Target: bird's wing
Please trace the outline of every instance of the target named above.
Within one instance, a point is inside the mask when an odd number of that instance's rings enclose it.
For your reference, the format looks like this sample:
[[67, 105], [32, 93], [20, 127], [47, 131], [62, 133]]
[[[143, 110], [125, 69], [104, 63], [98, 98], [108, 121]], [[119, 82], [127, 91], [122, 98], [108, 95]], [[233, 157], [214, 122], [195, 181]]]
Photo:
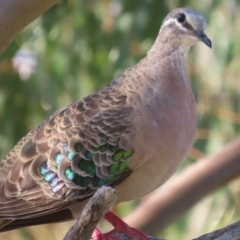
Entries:
[[127, 136], [132, 130], [132, 124], [130, 116], [134, 108], [127, 105], [127, 96], [122, 94], [108, 85], [104, 89], [58, 111], [36, 129], [31, 132], [20, 141], [6, 157], [0, 165], [0, 219], [25, 219], [32, 218], [59, 211], [75, 201], [82, 201], [92, 196], [96, 189], [104, 185], [109, 185], [113, 186], [128, 176], [132, 172], [128, 167], [128, 161], [134, 152], [127, 140]]

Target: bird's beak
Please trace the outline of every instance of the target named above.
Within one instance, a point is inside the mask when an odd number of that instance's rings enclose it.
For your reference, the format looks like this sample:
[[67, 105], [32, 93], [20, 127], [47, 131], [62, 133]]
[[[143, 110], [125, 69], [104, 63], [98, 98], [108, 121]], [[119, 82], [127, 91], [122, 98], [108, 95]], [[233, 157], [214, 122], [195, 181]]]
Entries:
[[204, 43], [209, 47], [212, 48], [212, 43], [211, 41], [203, 31], [204, 30], [198, 30], [200, 29], [194, 31], [195, 35], [198, 39]]

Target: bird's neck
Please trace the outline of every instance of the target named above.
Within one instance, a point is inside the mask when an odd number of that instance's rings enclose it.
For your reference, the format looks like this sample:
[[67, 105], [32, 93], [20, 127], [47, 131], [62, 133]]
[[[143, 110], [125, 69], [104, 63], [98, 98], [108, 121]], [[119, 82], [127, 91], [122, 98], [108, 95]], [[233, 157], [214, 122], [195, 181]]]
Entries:
[[190, 47], [189, 45], [180, 44], [177, 39], [169, 39], [169, 37], [165, 39], [159, 35], [152, 47], [149, 51], [146, 57], [142, 60], [141, 65], [146, 66], [146, 69], [150, 69], [149, 74], [154, 75], [158, 75], [162, 76], [163, 74], [170, 78], [174, 74], [179, 74], [183, 76], [181, 79], [188, 79], [187, 75], [187, 71], [186, 67], [188, 54]]
[[189, 47], [180, 46], [176, 40], [168, 41], [163, 38], [158, 37], [152, 47], [149, 51], [146, 57], [141, 60], [138, 64], [131, 68], [125, 70], [124, 73], [117, 78], [112, 82], [112, 86], [115, 87], [123, 92], [141, 92], [145, 88], [150, 88], [161, 91], [162, 88], [169, 89], [182, 88], [190, 89], [190, 84], [188, 78], [186, 66]]

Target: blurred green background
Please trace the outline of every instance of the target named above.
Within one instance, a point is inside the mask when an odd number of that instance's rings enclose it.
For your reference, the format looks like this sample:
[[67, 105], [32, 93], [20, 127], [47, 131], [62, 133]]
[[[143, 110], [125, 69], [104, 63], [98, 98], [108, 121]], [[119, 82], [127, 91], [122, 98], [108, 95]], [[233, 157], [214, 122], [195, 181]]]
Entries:
[[[228, 142], [238, 137], [240, 130], [240, 86], [239, 82], [240, 74], [240, 1], [234, 0], [203, 0], [199, 1], [181, 0], [83, 0], [63, 0], [61, 4], [57, 5], [35, 21], [22, 31], [0, 57], [0, 155], [2, 159], [19, 139], [42, 122], [46, 118], [57, 109], [93, 92], [106, 85], [110, 80], [124, 69], [137, 63], [148, 51], [157, 35], [161, 23], [166, 14], [172, 9], [178, 7], [191, 7], [201, 12], [207, 19], [208, 24], [206, 32], [213, 42], [213, 50], [208, 49], [205, 45], [199, 43], [191, 50], [188, 70], [197, 103], [199, 126], [194, 146], [190, 153], [188, 158], [179, 171], [183, 171], [189, 164], [193, 164], [201, 157], [217, 151]], [[189, 239], [230, 223], [238, 218], [240, 205], [238, 201], [240, 178], [222, 189], [212, 194], [203, 200], [176, 222], [159, 235], [167, 239]], [[17, 240], [56, 240], [62, 238], [73, 222], [59, 224], [45, 225], [18, 230], [1, 234], [0, 239]], [[139, 201], [133, 201], [129, 203], [121, 204], [115, 208], [122, 217], [136, 207]]]

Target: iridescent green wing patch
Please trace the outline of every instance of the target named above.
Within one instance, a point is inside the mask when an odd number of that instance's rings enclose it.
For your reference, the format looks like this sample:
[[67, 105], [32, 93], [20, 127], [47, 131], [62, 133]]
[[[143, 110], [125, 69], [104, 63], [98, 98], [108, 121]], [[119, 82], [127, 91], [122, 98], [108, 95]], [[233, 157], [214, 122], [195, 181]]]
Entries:
[[53, 156], [57, 169], [61, 168], [64, 161], [69, 161], [69, 166], [64, 169], [64, 175], [65, 179], [60, 179], [59, 175], [51, 170], [45, 161], [40, 167], [40, 172], [46, 182], [48, 182], [52, 188], [53, 193], [58, 191], [67, 185], [62, 183], [65, 181], [69, 181], [76, 185], [76, 188], [82, 189], [88, 187], [94, 189], [106, 185], [114, 185], [124, 177], [130, 174], [131, 171], [128, 166], [129, 160], [134, 153], [133, 149], [121, 149], [119, 146], [119, 139], [106, 139], [101, 140], [101, 145], [92, 147], [87, 149], [82, 143], [76, 142], [73, 147], [72, 151], [67, 142], [63, 143], [62, 150], [58, 152]]

